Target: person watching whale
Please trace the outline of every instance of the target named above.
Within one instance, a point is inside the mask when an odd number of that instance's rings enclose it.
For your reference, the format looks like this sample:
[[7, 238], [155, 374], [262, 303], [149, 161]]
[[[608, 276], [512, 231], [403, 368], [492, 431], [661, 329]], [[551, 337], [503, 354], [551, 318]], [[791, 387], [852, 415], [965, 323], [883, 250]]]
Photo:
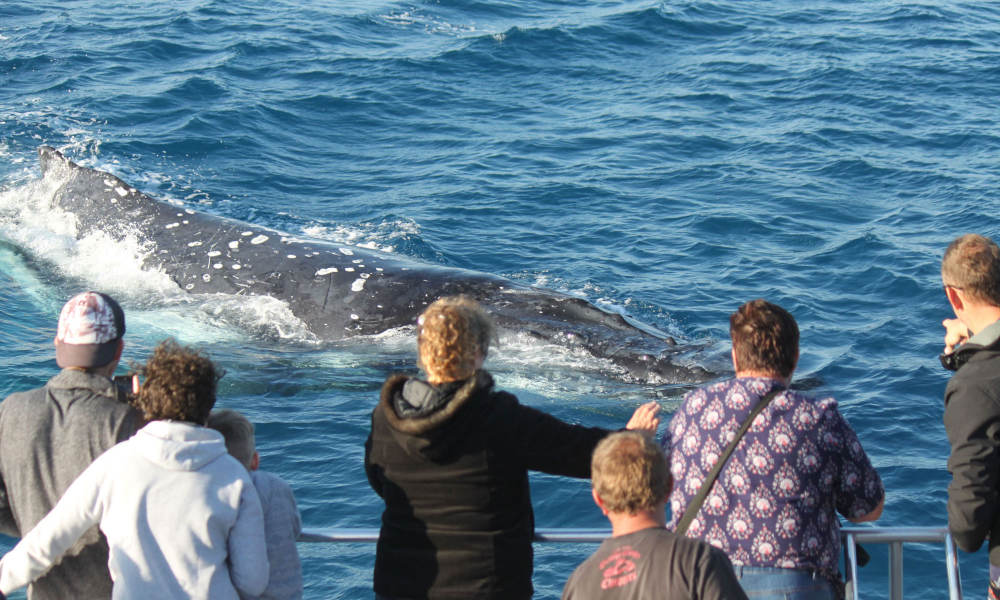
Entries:
[[258, 494], [245, 467], [228, 453], [222, 433], [204, 426], [216, 401], [217, 383], [223, 372], [202, 352], [169, 339], [158, 344], [140, 372], [145, 379], [135, 398], [148, 423], [133, 436], [109, 449], [93, 461], [67, 489], [53, 509], [0, 560], [0, 592], [7, 594], [33, 581], [57, 563], [77, 538], [96, 524], [107, 538], [111, 554], [106, 561], [113, 580], [112, 599], [154, 598], [163, 600], [258, 598], [267, 586], [269, 574], [263, 515]]
[[[61, 309], [55, 340], [56, 363], [62, 369], [41, 388], [11, 394], [0, 405], [0, 486], [6, 493], [4, 500], [7, 510], [0, 512], [0, 532], [22, 538], [50, 511], [77, 476], [107, 449], [132, 436], [142, 426], [142, 415], [126, 402], [125, 393], [111, 380], [124, 349], [125, 315], [118, 302], [106, 294], [89, 291], [73, 296]], [[68, 598], [111, 598], [112, 582], [108, 567], [108, 543], [97, 527], [92, 527], [74, 544], [59, 563], [28, 587], [28, 600], [60, 600]]]
[[[671, 497], [671, 518], [668, 528], [706, 541], [726, 552], [747, 595], [760, 600], [830, 600], [842, 596], [843, 587], [838, 571], [840, 540], [837, 512], [853, 523], [877, 520], [883, 511], [885, 489], [854, 431], [839, 411], [834, 398], [814, 398], [788, 387], [799, 358], [799, 329], [792, 315], [778, 305], [759, 299], [744, 303], [729, 317], [735, 378], [705, 386], [687, 394], [669, 423], [663, 441], [676, 482]], [[732, 447], [728, 460], [719, 458]]]
[[[588, 479], [592, 451], [609, 430], [569, 424], [536, 409], [521, 405], [513, 394], [497, 390], [490, 374], [483, 368], [494, 329], [489, 315], [474, 301], [465, 297], [447, 297], [433, 302], [418, 319], [418, 361], [427, 379], [395, 374], [386, 380], [371, 418], [371, 431], [365, 445], [365, 468], [370, 484], [385, 502], [374, 568], [374, 588], [377, 599], [456, 598], [503, 599], [531, 598], [532, 586], [534, 522], [528, 483], [528, 470]], [[653, 401], [637, 408], [626, 427], [656, 432], [659, 406]]]
[[942, 285], [956, 318], [943, 320], [945, 352], [939, 357], [943, 366], [954, 372], [945, 390], [943, 423], [951, 448], [947, 466], [952, 478], [948, 488], [947, 510], [949, 530], [959, 548], [974, 553], [987, 539], [989, 550], [989, 599], [1000, 599], [1000, 296], [1000, 247], [991, 239], [975, 234], [967, 234], [954, 239], [944, 253], [941, 266]]

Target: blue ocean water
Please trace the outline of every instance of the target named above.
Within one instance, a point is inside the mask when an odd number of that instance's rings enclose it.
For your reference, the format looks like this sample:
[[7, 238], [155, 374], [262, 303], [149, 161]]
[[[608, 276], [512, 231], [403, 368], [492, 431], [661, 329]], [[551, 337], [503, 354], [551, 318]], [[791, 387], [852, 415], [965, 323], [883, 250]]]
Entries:
[[[937, 364], [948, 307], [940, 288], [939, 260], [946, 243], [964, 231], [1000, 237], [997, 99], [1000, 94], [1000, 8], [984, 2], [684, 2], [551, 0], [326, 1], [318, 0], [129, 2], [6, 0], [0, 11], [0, 394], [41, 385], [55, 370], [51, 343], [58, 309], [68, 296], [83, 288], [105, 288], [123, 299], [129, 319], [126, 357], [139, 361], [164, 336], [204, 346], [227, 370], [219, 405], [241, 410], [257, 423], [262, 465], [292, 483], [307, 527], [376, 527], [382, 506], [362, 474], [362, 446], [379, 385], [389, 372], [414, 369], [411, 331], [324, 346], [309, 342], [270, 305], [245, 299], [185, 298], [160, 275], [141, 271], [134, 249], [96, 238], [79, 241], [51, 215], [27, 208], [41, 193], [36, 148], [52, 144], [79, 163], [112, 172], [147, 193], [200, 210], [304, 236], [386, 250], [433, 263], [480, 270], [587, 298], [701, 347], [700, 364], [721, 372], [727, 369], [727, 316], [744, 300], [763, 296], [790, 309], [802, 328], [802, 356], [796, 380], [814, 393], [835, 396], [882, 475], [889, 493], [882, 525], [943, 525], [947, 480], [941, 397], [948, 374]], [[644, 400], [659, 399], [669, 415], [683, 390], [667, 383], [624, 382], [598, 360], [506, 338], [487, 363], [502, 387], [562, 419], [616, 427]], [[373, 545], [303, 545], [307, 598], [369, 598]], [[540, 527], [604, 527], [585, 482], [536, 475], [531, 482]], [[907, 549], [905, 598], [928, 599], [946, 596], [941, 548]], [[536, 546], [536, 598], [557, 598], [567, 575], [592, 546]], [[885, 595], [886, 552], [876, 546], [861, 579], [866, 598]], [[987, 556], [961, 556], [967, 594], [981, 593]]]

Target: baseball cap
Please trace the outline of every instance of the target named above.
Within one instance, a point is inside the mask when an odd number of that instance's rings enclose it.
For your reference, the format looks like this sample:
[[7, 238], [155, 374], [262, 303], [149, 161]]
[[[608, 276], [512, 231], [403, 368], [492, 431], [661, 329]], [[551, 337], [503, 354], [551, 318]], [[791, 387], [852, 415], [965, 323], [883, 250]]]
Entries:
[[89, 291], [76, 295], [65, 304], [59, 318], [57, 334], [55, 339], [57, 364], [62, 368], [73, 367], [92, 368], [106, 365], [114, 359], [118, 346], [118, 342], [125, 332], [124, 314], [119, 304], [108, 295], [98, 292]]

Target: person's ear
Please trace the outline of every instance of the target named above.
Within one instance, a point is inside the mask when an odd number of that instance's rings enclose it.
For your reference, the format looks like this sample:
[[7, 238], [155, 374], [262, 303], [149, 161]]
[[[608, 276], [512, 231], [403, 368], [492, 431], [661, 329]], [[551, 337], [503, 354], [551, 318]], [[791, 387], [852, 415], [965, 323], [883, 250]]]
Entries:
[[251, 471], [255, 471], [259, 469], [259, 453], [255, 451], [253, 456], [251, 460], [250, 469]]
[[949, 286], [945, 286], [945, 292], [950, 304], [957, 315], [959, 311], [964, 310], [964, 300], [960, 292], [957, 288]]
[[731, 347], [731, 353], [732, 361], [734, 372], [739, 372], [740, 368], [738, 364], [735, 351], [735, 347]]
[[605, 516], [608, 514], [608, 510], [605, 507], [604, 503], [597, 493], [596, 489], [592, 488], [592, 497], [595, 503], [602, 511]]

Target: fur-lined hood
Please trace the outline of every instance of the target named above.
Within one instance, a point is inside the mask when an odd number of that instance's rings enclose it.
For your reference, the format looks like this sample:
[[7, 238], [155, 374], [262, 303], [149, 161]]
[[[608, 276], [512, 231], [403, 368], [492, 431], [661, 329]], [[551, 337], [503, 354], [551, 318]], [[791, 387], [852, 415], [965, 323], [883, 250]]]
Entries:
[[484, 393], [488, 394], [492, 390], [494, 383], [492, 376], [484, 370], [480, 370], [463, 384], [436, 410], [428, 414], [409, 417], [401, 417], [395, 408], [396, 396], [402, 394], [404, 385], [412, 378], [405, 375], [396, 375], [389, 378], [383, 385], [378, 408], [391, 428], [402, 433], [419, 436], [427, 434], [450, 420], [475, 397]]

